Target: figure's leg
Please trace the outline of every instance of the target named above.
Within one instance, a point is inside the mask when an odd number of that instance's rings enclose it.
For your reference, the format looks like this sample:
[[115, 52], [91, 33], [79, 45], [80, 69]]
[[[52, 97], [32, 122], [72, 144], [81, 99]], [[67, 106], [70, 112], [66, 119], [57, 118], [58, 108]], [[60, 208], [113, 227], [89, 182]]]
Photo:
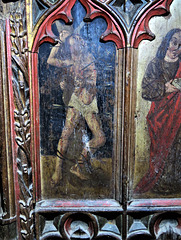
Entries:
[[97, 149], [104, 145], [106, 141], [106, 138], [104, 132], [103, 132], [99, 122], [97, 119], [95, 114], [90, 112], [86, 114], [85, 119], [91, 131], [92, 131], [93, 137], [86, 145], [83, 150], [77, 164], [71, 168], [71, 172], [76, 175], [83, 180], [89, 179], [88, 178], [88, 176], [83, 173], [82, 170], [83, 169], [85, 164], [87, 163], [87, 169], [85, 170], [89, 171], [89, 156], [97, 151]]
[[96, 114], [90, 112], [86, 114], [85, 119], [93, 135], [93, 137], [86, 145], [81, 154], [82, 156], [87, 157], [88, 153], [93, 154], [97, 151], [98, 148], [103, 147], [106, 141], [106, 138], [104, 133], [98, 120], [97, 119]]
[[67, 112], [66, 118], [65, 125], [62, 131], [61, 137], [58, 143], [57, 150], [57, 155], [56, 162], [55, 171], [52, 177], [52, 179], [54, 183], [58, 183], [58, 181], [62, 179], [62, 162], [66, 153], [68, 146], [70, 137], [79, 121], [81, 116], [79, 112], [75, 109], [73, 108], [69, 108]]

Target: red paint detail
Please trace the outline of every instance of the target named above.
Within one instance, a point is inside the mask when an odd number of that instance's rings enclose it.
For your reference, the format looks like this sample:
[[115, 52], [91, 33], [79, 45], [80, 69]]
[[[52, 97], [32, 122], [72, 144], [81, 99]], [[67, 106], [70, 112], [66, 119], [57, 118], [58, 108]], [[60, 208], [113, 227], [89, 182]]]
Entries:
[[[181, 208], [181, 199], [144, 199], [142, 200], [135, 200], [129, 204], [129, 207], [135, 207], [133, 208], [140, 207], [173, 207], [180, 206]], [[129, 211], [129, 208], [128, 209]]]
[[43, 208], [64, 208], [68, 207], [77, 208], [94, 207], [92, 208], [101, 207], [120, 207], [120, 204], [116, 201], [111, 199], [105, 200], [61, 200], [53, 199], [51, 200], [44, 200], [37, 203], [37, 206]]
[[[165, 96], [162, 100], [158, 101], [152, 102], [151, 107], [147, 116], [147, 120], [149, 133], [151, 141], [150, 153], [149, 170], [145, 175], [140, 181], [133, 192], [137, 193], [141, 193], [146, 192], [154, 187], [155, 183], [157, 182], [163, 171], [165, 166], [165, 159], [167, 159], [170, 150], [181, 125], [181, 92], [179, 91], [177, 92], [173, 92]], [[179, 78], [181, 75], [181, 63], [180, 63], [178, 71], [175, 76], [175, 78]], [[155, 135], [157, 137], [155, 140]]]
[[80, 1], [85, 7], [87, 11], [87, 13], [85, 19], [89, 19], [92, 20], [97, 17], [102, 17], [106, 20], [107, 24], [107, 28], [105, 32], [102, 34], [101, 39], [104, 41], [113, 41], [116, 45], [118, 49], [123, 48], [126, 46], [126, 42], [124, 34], [122, 29], [115, 19], [109, 12], [105, 10], [100, 6], [96, 5], [93, 1], [89, 0], [80, 0]]
[[[16, 163], [17, 155], [17, 145], [15, 139], [16, 134], [15, 131], [15, 127], [14, 112], [15, 108], [14, 101], [14, 97], [12, 81], [13, 79], [12, 68], [11, 49], [12, 45], [11, 44], [11, 35], [10, 37], [11, 32], [10, 23], [8, 18], [6, 21], [6, 37], [7, 57], [7, 63], [8, 77], [9, 97], [9, 104], [10, 114], [11, 134], [12, 154], [13, 162], [14, 182], [15, 193], [16, 203], [16, 209], [18, 217], [20, 214], [19, 204], [20, 192], [18, 179], [17, 168], [17, 161]], [[18, 229], [20, 229], [20, 218], [17, 218]]]
[[69, 231], [71, 228], [72, 219], [70, 218], [69, 218], [65, 221], [64, 225], [65, 233], [69, 236], [70, 236]]
[[[35, 185], [34, 187], [36, 181], [35, 180], [35, 174], [34, 176], [35, 170], [34, 171], [35, 167], [35, 162], [33, 161], [34, 157], [34, 153], [33, 155], [34, 150], [34, 146], [31, 141], [32, 141], [32, 134], [31, 134], [30, 149], [30, 158], [32, 169], [32, 177], [33, 187], [33, 191], [32, 196], [33, 194], [33, 200], [35, 199], [35, 195], [36, 193], [35, 188], [36, 190]], [[34, 124], [32, 124], [33, 120], [33, 119], [30, 119], [30, 123], [31, 121], [30, 128], [30, 133], [32, 133], [34, 130]], [[34, 68], [31, 72], [31, 69], [32, 68], [28, 67], [28, 76], [32, 76], [30, 75], [33, 74]], [[28, 53], [28, 59], [29, 57], [28, 61], [30, 64], [31, 60], [31, 56], [33, 59], [33, 54]], [[32, 110], [34, 109], [30, 108], [30, 118], [31, 118], [31, 112], [33, 115]], [[30, 98], [31, 102], [33, 102], [31, 98], [31, 92], [30, 94]], [[29, 82], [29, 87], [31, 84], [29, 80]], [[33, 91], [31, 91], [32, 93], [33, 95]], [[29, 79], [30, 81], [30, 78]]]
[[152, 40], [154, 39], [154, 35], [149, 28], [149, 21], [152, 17], [156, 16], [160, 16], [169, 12], [169, 10], [170, 6], [173, 1], [174, 0], [160, 0], [160, 1], [156, 3], [145, 12], [136, 23], [136, 24], [133, 31], [131, 39], [131, 47], [138, 48], [139, 43], [143, 40]]
[[180, 230], [181, 228], [181, 223], [180, 214], [172, 213], [171, 214], [168, 212], [164, 212], [166, 213], [159, 214], [157, 217], [155, 216], [156, 219], [154, 223], [153, 221], [154, 231], [152, 231], [152, 234], [156, 234], [157, 236], [159, 229], [160, 231], [160, 224], [164, 219], [168, 219], [168, 218], [177, 220], [178, 224], [176, 227], [176, 229]]
[[[52, 23], [56, 20], [61, 19], [65, 21], [66, 23], [70, 23], [73, 21], [71, 13], [71, 10], [74, 5], [76, 0], [67, 0], [62, 4], [49, 15], [47, 16], [40, 26], [36, 34], [32, 50], [32, 52], [37, 52], [40, 45], [44, 42], [56, 43], [55, 42], [56, 37], [53, 33], [51, 29]], [[121, 28], [113, 17], [112, 15], [102, 8], [94, 3], [90, 0], [81, 0], [80, 2], [84, 5], [87, 11], [87, 13], [85, 19], [93, 20], [94, 18], [98, 17], [102, 17], [106, 20], [107, 24], [107, 28], [105, 32], [102, 34], [101, 39], [104, 41], [114, 41], [117, 46], [117, 48], [124, 48], [126, 44], [125, 43], [125, 38], [123, 32]]]
[[32, 53], [32, 102], [33, 106], [31, 107], [33, 116], [32, 123], [31, 125], [34, 132], [34, 140], [33, 138], [34, 146], [34, 161], [35, 163], [33, 171], [35, 176], [36, 198], [36, 200], [39, 200], [41, 195], [41, 185], [40, 166], [40, 129], [39, 110], [39, 93], [38, 74], [38, 68], [37, 70], [38, 62], [38, 54], [36, 53]]
[[56, 37], [53, 33], [51, 28], [54, 21], [58, 19], [61, 19], [65, 21], [65, 23], [71, 23], [73, 19], [72, 20], [71, 10], [74, 5], [76, 0], [70, 0], [72, 1], [67, 0], [63, 3], [51, 13], [47, 16], [40, 26], [36, 34], [32, 50], [32, 52], [37, 52], [40, 45], [44, 42], [56, 43], [55, 42]]

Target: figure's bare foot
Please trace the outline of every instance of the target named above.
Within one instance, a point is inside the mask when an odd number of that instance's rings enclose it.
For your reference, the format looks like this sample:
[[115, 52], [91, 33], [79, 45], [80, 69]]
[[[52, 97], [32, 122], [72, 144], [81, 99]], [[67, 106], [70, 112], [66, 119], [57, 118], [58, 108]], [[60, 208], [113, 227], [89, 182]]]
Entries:
[[79, 164], [75, 164], [75, 165], [71, 167], [70, 172], [78, 177], [82, 180], [88, 180], [89, 178], [88, 174], [86, 175], [83, 173], [78, 165]]
[[58, 184], [61, 179], [62, 181], [62, 175], [61, 171], [55, 171], [53, 175], [52, 176], [52, 180], [51, 178], [52, 182], [52, 183], [57, 184]]

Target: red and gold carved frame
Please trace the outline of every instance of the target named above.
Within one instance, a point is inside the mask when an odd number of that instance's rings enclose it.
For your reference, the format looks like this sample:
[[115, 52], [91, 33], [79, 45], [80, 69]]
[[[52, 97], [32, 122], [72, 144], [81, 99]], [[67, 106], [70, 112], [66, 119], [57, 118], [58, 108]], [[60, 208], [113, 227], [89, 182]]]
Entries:
[[[121, 144], [121, 161], [123, 162], [121, 183], [122, 187], [121, 200], [117, 202], [113, 200], [107, 201], [100, 201], [98, 200], [87, 202], [83, 200], [79, 201], [69, 201], [59, 200], [47, 202], [46, 210], [38, 203], [41, 199], [40, 156], [40, 131], [39, 108], [38, 68], [38, 51], [41, 44], [45, 42], [54, 43], [56, 38], [51, 29], [53, 22], [59, 19], [64, 20], [67, 24], [72, 22], [71, 10], [75, 3], [75, 0], [67, 0], [58, 3], [50, 7], [40, 19], [37, 27], [30, 29], [33, 33], [29, 37], [28, 42], [28, 46], [29, 53], [27, 58], [28, 64], [28, 71], [25, 73], [29, 76], [30, 96], [31, 126], [31, 147], [30, 147], [32, 171], [33, 187], [33, 194], [32, 199], [40, 212], [49, 211], [47, 212], [58, 211], [66, 212], [71, 211], [75, 212], [80, 210], [93, 212], [100, 211], [119, 213], [126, 212], [131, 215], [137, 214], [141, 212], [174, 211], [180, 211], [181, 199], [151, 199], [147, 200], [141, 199], [138, 200], [130, 199], [128, 194], [129, 164], [133, 159], [133, 155], [134, 135], [132, 129], [134, 126], [134, 105], [135, 97], [134, 88], [136, 84], [133, 74], [134, 69], [132, 63], [133, 59], [136, 60], [135, 50], [138, 48], [139, 44], [142, 40], [154, 40], [154, 35], [149, 28], [149, 20], [153, 17], [163, 15], [169, 12], [170, 6], [173, 0], [163, 0], [155, 1], [137, 15], [135, 22], [129, 31], [122, 25], [122, 19], [111, 11], [107, 4], [98, 1], [84, 0], [80, 0], [81, 4], [85, 7], [87, 13], [84, 21], [90, 21], [97, 17], [103, 17], [106, 21], [107, 25], [107, 29], [100, 37], [102, 41], [112, 41], [116, 44], [118, 51], [124, 51], [123, 67], [122, 98], [121, 100], [122, 104], [121, 129], [122, 127]], [[14, 103], [16, 97], [13, 91], [12, 81], [9, 81], [9, 89], [11, 105], [11, 121], [12, 138], [14, 157], [14, 169], [15, 183], [18, 217], [19, 217], [18, 224], [19, 229], [23, 228], [21, 225], [19, 205], [21, 204], [21, 196], [20, 191], [22, 182], [18, 179], [17, 170], [17, 146], [15, 141], [17, 134], [14, 129]], [[10, 37], [12, 29], [8, 20], [6, 26], [8, 65], [8, 78], [12, 80], [12, 74], [11, 70], [12, 66], [11, 57], [12, 53], [11, 49], [12, 41]], [[28, 211], [32, 212], [32, 205]]]

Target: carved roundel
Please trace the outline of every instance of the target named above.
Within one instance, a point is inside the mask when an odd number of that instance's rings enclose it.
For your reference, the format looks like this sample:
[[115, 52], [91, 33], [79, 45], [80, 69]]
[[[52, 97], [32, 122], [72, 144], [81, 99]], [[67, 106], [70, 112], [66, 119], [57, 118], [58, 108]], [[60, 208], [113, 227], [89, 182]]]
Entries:
[[166, 235], [170, 233], [180, 236], [181, 234], [181, 215], [177, 213], [169, 212], [171, 213], [165, 212], [167, 213], [158, 214], [154, 215], [150, 222], [150, 232], [158, 238], [162, 235]]
[[79, 237], [81, 237], [83, 239], [91, 239], [97, 235], [98, 231], [98, 223], [97, 219], [94, 215], [90, 214], [82, 213], [76, 213], [72, 214], [68, 213], [69, 214], [62, 215], [64, 216], [60, 219], [58, 228], [64, 239], [76, 239]]

